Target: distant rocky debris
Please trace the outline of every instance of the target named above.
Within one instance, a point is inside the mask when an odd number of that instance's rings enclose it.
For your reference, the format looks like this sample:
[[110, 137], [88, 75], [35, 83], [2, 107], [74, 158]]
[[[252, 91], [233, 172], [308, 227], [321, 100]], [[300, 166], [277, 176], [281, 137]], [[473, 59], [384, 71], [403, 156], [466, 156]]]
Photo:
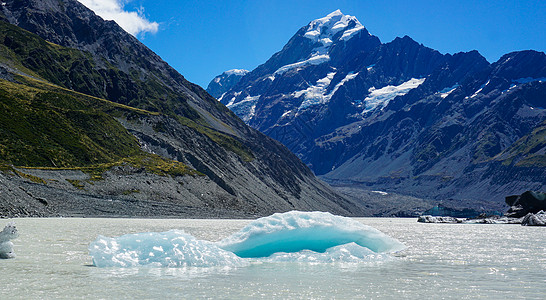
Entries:
[[[490, 215], [483, 213], [478, 216], [464, 219], [453, 216], [434, 216], [426, 214], [419, 217], [417, 222], [428, 223], [454, 223], [477, 224], [520, 224], [526, 226], [546, 226], [546, 192], [527, 191], [519, 195], [514, 195], [506, 197], [506, 203], [511, 207], [504, 216], [494, 215]], [[443, 213], [451, 211], [458, 213], [461, 211], [453, 210], [441, 210], [436, 207], [424, 213], [430, 213], [439, 212]]]
[[419, 216], [418, 221], [418, 222], [423, 223], [462, 223], [463, 221], [464, 220], [458, 218], [447, 216], [440, 216], [422, 215], [424, 216]]
[[418, 217], [418, 222], [425, 223], [449, 223], [456, 224], [454, 223], [473, 224], [522, 224], [523, 218], [511, 218], [503, 216], [494, 216], [471, 218], [459, 218], [447, 216], [438, 216], [424, 215]]

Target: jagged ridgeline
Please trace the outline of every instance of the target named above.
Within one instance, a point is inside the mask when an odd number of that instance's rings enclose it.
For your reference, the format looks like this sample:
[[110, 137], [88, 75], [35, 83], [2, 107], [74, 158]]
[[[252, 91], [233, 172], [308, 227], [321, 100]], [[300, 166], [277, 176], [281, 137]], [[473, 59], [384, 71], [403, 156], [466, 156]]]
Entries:
[[198, 86], [189, 82], [154, 53], [112, 21], [105, 21], [75, 0], [22, 1], [4, 1], [0, 11], [0, 153], [0, 187], [4, 192], [0, 197], [3, 204], [2, 215], [116, 215], [237, 216], [262, 215], [295, 209], [304, 210], [325, 210], [340, 214], [362, 214], [362, 210], [335, 193], [314, 177], [313, 173], [281, 144], [250, 128], [229, 110]]
[[219, 100], [251, 126], [280, 141], [300, 157], [315, 173], [332, 184], [393, 192], [443, 201], [450, 198], [457, 205], [500, 210], [505, 196], [531, 190], [543, 190], [546, 186], [546, 143], [544, 131], [546, 116], [546, 53], [527, 49], [506, 54], [492, 64], [476, 51], [443, 54], [405, 36], [385, 43], [370, 33], [357, 19], [338, 10], [322, 18], [314, 20], [296, 32], [282, 49], [261, 65], [234, 81], [227, 80], [225, 74], [214, 79], [210, 84], [220, 83], [230, 88], [219, 96]]

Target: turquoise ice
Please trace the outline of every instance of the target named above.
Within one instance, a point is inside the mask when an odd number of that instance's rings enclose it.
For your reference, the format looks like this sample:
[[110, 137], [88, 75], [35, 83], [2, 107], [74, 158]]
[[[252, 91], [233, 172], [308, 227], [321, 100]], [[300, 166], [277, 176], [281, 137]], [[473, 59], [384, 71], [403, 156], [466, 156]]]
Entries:
[[253, 221], [239, 231], [216, 243], [200, 240], [181, 231], [175, 230], [158, 233], [147, 233], [129, 234], [114, 238], [99, 236], [89, 247], [89, 252], [92, 257], [94, 265], [98, 267], [135, 267], [140, 266], [163, 267], [234, 267], [243, 266], [257, 260], [267, 261], [320, 262], [357, 262], [382, 260], [390, 253], [405, 249], [404, 244], [372, 227], [363, 224], [353, 219], [322, 212], [305, 212], [293, 211], [285, 213], [279, 213]]

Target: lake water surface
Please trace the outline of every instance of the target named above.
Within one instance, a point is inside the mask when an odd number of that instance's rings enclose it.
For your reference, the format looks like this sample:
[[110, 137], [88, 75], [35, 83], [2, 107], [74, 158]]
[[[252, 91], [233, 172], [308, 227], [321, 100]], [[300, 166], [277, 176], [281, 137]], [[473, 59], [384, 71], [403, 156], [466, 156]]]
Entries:
[[[172, 229], [180, 229], [200, 239], [217, 241], [237, 231], [251, 221], [245, 220], [129, 219], [54, 218], [48, 219], [15, 219], [21, 237], [13, 241], [17, 258], [8, 260], [0, 260], [0, 299], [151, 299], [333, 299], [413, 299], [417, 298], [440, 299], [546, 299], [546, 228], [515, 225], [455, 224], [417, 224], [416, 219], [366, 218], [356, 220], [376, 228], [406, 244], [408, 248], [390, 259], [374, 262], [317, 264], [289, 262], [254, 262], [247, 266], [235, 268], [94, 268], [87, 247], [98, 235], [117, 236], [129, 233], [166, 231]], [[0, 223], [2, 228], [9, 220]]]

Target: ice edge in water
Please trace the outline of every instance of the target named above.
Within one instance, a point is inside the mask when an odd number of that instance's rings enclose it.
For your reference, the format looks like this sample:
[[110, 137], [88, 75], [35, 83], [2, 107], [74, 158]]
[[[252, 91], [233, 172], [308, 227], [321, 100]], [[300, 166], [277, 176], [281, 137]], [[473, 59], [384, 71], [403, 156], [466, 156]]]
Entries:
[[89, 252], [93, 260], [93, 264], [98, 267], [136, 267], [140, 266], [161, 267], [235, 267], [247, 265], [252, 261], [285, 262], [314, 262], [319, 263], [342, 262], [362, 262], [379, 261], [389, 258], [389, 253], [400, 251], [406, 248], [404, 244], [374, 228], [347, 217], [336, 216], [325, 212], [308, 212], [292, 211], [285, 213], [278, 213], [253, 221], [239, 231], [216, 243], [197, 239], [189, 234], [176, 230], [158, 233], [151, 232], [145, 233], [129, 234], [114, 238], [99, 236], [89, 247]]

